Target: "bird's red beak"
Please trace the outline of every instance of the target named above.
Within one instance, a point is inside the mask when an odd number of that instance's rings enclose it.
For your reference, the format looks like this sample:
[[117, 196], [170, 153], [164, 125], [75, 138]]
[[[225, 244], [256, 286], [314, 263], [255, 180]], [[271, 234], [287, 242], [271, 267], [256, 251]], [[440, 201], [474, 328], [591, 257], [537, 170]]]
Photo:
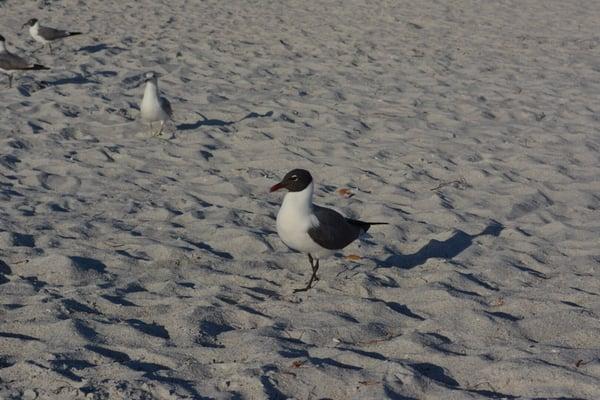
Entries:
[[270, 188], [270, 192], [274, 192], [285, 187], [281, 182], [274, 185]]

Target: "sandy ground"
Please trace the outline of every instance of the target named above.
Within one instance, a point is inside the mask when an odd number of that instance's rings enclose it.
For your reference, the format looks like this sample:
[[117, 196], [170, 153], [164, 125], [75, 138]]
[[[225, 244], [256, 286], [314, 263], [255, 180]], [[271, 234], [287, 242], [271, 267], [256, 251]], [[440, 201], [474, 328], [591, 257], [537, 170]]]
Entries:
[[[51, 71], [21, 74], [12, 89], [0, 88], [0, 398], [181, 399], [359, 399], [600, 398], [600, 47], [598, 2], [592, 1], [240, 1], [14, 1], [2, 2], [2, 31], [11, 49], [52, 67]], [[274, 219], [282, 196], [267, 189], [294, 166], [311, 170], [317, 182], [316, 201], [352, 216], [391, 222], [322, 264], [321, 279], [309, 293], [293, 294], [310, 276], [306, 257], [287, 250], [276, 235]], [[154, 139], [138, 119], [142, 74], [151, 69], [161, 74], [160, 86], [173, 105], [177, 119], [162, 139]], [[21, 25], [32, 16], [51, 26], [85, 31], [55, 47], [54, 57], [33, 42]], [[339, 188], [350, 189], [352, 197], [339, 196]]]

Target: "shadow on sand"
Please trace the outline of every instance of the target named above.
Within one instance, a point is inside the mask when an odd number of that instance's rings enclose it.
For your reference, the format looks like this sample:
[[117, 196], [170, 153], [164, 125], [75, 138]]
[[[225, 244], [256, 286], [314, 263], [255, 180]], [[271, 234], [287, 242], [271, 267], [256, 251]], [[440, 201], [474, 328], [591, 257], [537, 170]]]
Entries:
[[390, 256], [386, 259], [378, 262], [379, 267], [396, 267], [404, 269], [410, 269], [423, 264], [429, 259], [433, 258], [452, 259], [472, 245], [474, 239], [481, 236], [488, 236], [498, 237], [505, 227], [499, 223], [493, 220], [483, 231], [477, 234], [471, 235], [461, 230], [457, 230], [450, 238], [444, 241], [440, 241], [433, 239], [418, 251], [413, 254], [395, 254]]
[[128, 50], [126, 49], [121, 47], [115, 46], [110, 46], [105, 43], [99, 43], [101, 44], [91, 45], [85, 46], [78, 49], [79, 52], [84, 52], [89, 54], [93, 54], [102, 51], [107, 51], [113, 54], [117, 54], [123, 51]]
[[252, 119], [265, 117], [269, 117], [273, 115], [273, 111], [268, 111], [267, 113], [261, 114], [254, 112], [248, 114], [242, 118], [238, 120], [232, 121], [226, 121], [218, 119], [210, 119], [199, 113], [198, 114], [203, 118], [194, 123], [186, 123], [178, 125], [177, 128], [179, 130], [191, 130], [196, 129], [202, 126], [216, 126], [220, 127], [232, 125], [240, 122], [247, 119]]

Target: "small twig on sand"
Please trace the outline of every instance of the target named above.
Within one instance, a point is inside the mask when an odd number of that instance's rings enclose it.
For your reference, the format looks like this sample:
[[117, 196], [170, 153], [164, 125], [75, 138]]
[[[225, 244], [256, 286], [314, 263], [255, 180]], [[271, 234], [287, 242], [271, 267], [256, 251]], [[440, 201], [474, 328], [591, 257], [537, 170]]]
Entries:
[[294, 337], [286, 330], [282, 332], [290, 339], [296, 340], [300, 342], [304, 334], [303, 330], [298, 337]]
[[587, 361], [583, 361], [585, 360], [581, 359], [576, 362], [575, 366], [578, 368], [587, 364], [591, 363], [593, 360], [594, 359]]
[[444, 182], [440, 184], [436, 187], [429, 190], [433, 191], [437, 190], [443, 187], [455, 184], [462, 186], [466, 186], [466, 182], [465, 178], [460, 178], [462, 179], [452, 181]]
[[493, 392], [497, 393], [498, 391], [494, 388], [490, 382], [486, 381], [485, 382], [481, 382], [474, 385], [471, 385], [467, 383], [467, 389], [470, 390], [474, 390], [483, 385], [487, 385], [487, 387], [491, 389]]

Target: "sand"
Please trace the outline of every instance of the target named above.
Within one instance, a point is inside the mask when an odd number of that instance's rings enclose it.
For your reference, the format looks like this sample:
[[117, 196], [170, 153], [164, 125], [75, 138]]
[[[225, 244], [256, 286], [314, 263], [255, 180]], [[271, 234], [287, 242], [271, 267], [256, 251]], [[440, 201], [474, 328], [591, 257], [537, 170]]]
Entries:
[[[12, 50], [53, 68], [19, 75], [12, 89], [0, 88], [0, 397], [7, 399], [359, 399], [600, 398], [600, 130], [600, 38], [597, 33], [600, 10], [594, 1], [239, 1], [71, 1], [2, 2], [2, 32]], [[267, 192], [292, 167], [309, 169], [316, 180], [316, 202], [353, 217], [390, 222], [321, 264], [321, 280], [308, 293], [292, 293], [308, 280], [310, 270], [306, 256], [288, 251], [275, 232], [275, 217], [283, 194]], [[138, 119], [143, 73], [152, 70], [161, 75], [159, 86], [172, 103], [176, 118], [162, 138], [154, 138]], [[56, 45], [54, 57], [33, 42], [21, 25], [34, 16], [47, 25], [85, 32]], [[339, 196], [344, 187], [352, 196]]]

